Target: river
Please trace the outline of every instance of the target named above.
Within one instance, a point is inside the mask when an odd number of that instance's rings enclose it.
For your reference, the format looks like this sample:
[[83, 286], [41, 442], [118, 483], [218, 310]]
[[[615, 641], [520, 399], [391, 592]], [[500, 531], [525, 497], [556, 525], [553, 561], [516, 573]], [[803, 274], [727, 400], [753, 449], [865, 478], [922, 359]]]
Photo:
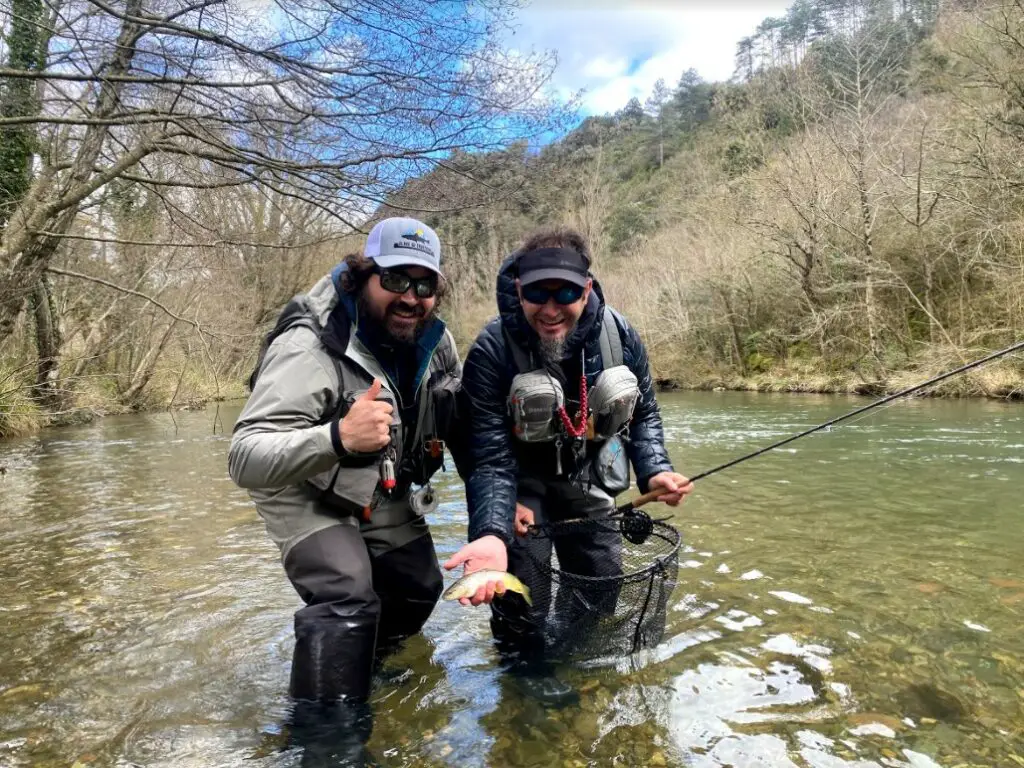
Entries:
[[[671, 601], [665, 641], [656, 649], [610, 666], [564, 670], [581, 697], [571, 708], [547, 709], [524, 697], [499, 670], [484, 610], [440, 603], [423, 633], [390, 660], [374, 694], [375, 725], [370, 747], [382, 766], [684, 766], [814, 768], [1024, 766], [1024, 410], [1019, 404], [921, 399], [902, 402], [706, 479], [672, 517], [684, 538], [679, 584]], [[300, 764], [299, 751], [286, 748], [287, 685], [292, 645], [292, 614], [299, 604], [247, 495], [226, 476], [226, 452], [238, 405], [214, 410], [115, 417], [0, 444], [0, 605], [0, 766], [287, 766]], [[680, 471], [694, 473], [862, 404], [839, 397], [720, 393], [670, 393], [660, 397], [671, 455]], [[465, 539], [465, 506], [457, 475], [450, 471], [438, 481], [442, 503], [430, 520], [442, 559]]]

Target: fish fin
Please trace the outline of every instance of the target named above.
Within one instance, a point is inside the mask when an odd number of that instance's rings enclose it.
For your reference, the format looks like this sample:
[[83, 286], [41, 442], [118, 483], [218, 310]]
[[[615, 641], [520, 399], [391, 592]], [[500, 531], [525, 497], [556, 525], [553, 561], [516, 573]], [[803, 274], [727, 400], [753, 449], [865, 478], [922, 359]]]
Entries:
[[530, 607], [534, 606], [533, 605], [530, 590], [524, 583], [522, 586], [522, 593], [525, 600]]

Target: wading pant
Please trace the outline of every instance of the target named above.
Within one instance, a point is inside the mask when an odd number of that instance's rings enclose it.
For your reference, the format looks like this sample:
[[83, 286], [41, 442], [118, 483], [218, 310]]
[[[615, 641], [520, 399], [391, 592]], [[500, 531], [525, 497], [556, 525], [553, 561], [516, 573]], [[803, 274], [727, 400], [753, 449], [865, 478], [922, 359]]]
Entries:
[[419, 632], [432, 611], [442, 591], [442, 577], [427, 524], [410, 509], [407, 498], [380, 505], [369, 523], [357, 522], [355, 518], [342, 518], [338, 524], [318, 530], [292, 546], [283, 563], [288, 576], [306, 606], [296, 612], [294, 621], [296, 641], [290, 687], [292, 697], [299, 700], [364, 702], [368, 697], [375, 656], [387, 652], [405, 638]]
[[[510, 592], [492, 602], [492, 632], [502, 653], [528, 662], [541, 658], [544, 653], [570, 650], [576, 642], [588, 634], [602, 617], [614, 612], [620, 590], [614, 583], [607, 589], [595, 590], [573, 586], [569, 580], [553, 584], [550, 572], [553, 550], [560, 571], [581, 576], [614, 576], [622, 573], [621, 537], [616, 528], [597, 530], [583, 526], [580, 531], [552, 537], [531, 535], [517, 537], [508, 550], [509, 570], [531, 590], [532, 608], [518, 594]], [[517, 501], [532, 510], [536, 524], [584, 517], [594, 519], [606, 518], [614, 508], [614, 500], [596, 486], [585, 492], [565, 481], [543, 483], [527, 479], [520, 479]]]

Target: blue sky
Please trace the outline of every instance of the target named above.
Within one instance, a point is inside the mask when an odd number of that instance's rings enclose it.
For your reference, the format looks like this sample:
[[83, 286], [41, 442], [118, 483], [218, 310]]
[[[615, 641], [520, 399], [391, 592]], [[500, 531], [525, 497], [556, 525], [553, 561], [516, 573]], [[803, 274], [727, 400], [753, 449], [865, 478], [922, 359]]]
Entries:
[[783, 15], [789, 3], [770, 0], [617, 0], [533, 0], [516, 18], [517, 31], [508, 44], [518, 50], [556, 50], [560, 61], [552, 85], [564, 98], [584, 88], [582, 111], [586, 114], [602, 114], [620, 109], [635, 95], [643, 102], [660, 76], [671, 89], [685, 70], [695, 68], [706, 81], [730, 79], [734, 70], [733, 57], [738, 40], [750, 34], [765, 17]]

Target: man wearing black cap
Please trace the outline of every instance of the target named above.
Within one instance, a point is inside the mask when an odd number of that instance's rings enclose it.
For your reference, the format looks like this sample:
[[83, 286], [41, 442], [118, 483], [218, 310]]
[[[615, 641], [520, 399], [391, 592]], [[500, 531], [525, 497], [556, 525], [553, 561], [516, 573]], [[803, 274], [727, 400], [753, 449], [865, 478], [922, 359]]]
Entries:
[[[495, 580], [463, 602], [492, 603], [492, 629], [499, 640], [515, 640], [520, 647], [543, 647], [542, 630], [550, 605], [550, 585], [543, 583], [525, 548], [548, 548], [539, 555], [550, 557], [551, 544], [520, 538], [529, 522], [606, 515], [614, 509], [614, 496], [629, 487], [628, 465], [611, 471], [597, 460], [606, 446], [617, 443], [623, 464], [631, 464], [642, 492], [664, 487], [663, 502], [676, 506], [693, 486], [672, 467], [667, 455], [644, 344], [625, 319], [605, 304], [601, 289], [590, 273], [590, 252], [584, 237], [571, 229], [555, 228], [535, 232], [500, 268], [496, 292], [500, 316], [485, 327], [468, 353], [463, 370], [463, 390], [470, 404], [471, 468], [466, 479], [470, 543], [444, 565], [449, 570], [465, 562], [466, 573], [485, 568], [510, 571], [530, 586], [534, 604], [531, 610], [517, 596], [499, 597], [504, 586]], [[604, 575], [619, 562], [617, 543], [584, 538], [555, 545], [561, 568], [580, 574]]]

